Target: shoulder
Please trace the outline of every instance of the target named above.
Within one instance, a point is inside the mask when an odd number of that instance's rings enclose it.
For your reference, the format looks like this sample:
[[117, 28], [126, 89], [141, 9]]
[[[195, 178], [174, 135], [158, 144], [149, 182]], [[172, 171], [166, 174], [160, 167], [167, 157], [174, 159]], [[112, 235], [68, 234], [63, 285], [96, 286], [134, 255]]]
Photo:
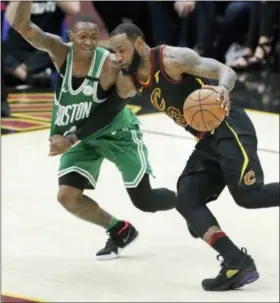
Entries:
[[180, 47], [166, 46], [163, 50], [163, 64], [167, 66], [172, 66], [179, 69], [187, 65], [195, 65], [200, 60], [200, 56], [193, 50], [189, 48], [184, 47]]

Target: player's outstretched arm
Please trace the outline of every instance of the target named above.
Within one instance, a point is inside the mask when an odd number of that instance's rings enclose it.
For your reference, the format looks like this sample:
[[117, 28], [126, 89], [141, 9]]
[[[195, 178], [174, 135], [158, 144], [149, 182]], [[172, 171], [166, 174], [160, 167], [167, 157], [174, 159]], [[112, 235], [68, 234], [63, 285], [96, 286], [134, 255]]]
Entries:
[[9, 6], [8, 6], [6, 15], [7, 19], [10, 24], [16, 31], [20, 33], [22, 37], [28, 41], [32, 46], [40, 50], [47, 51], [54, 61], [58, 69], [62, 64], [63, 64], [67, 55], [68, 51], [68, 47], [62, 40], [59, 36], [54, 35], [47, 33], [43, 31], [30, 20], [32, 1], [19, 1], [17, 2], [10, 2]]
[[201, 57], [198, 53], [193, 50], [188, 48], [172, 47], [167, 47], [164, 49], [166, 57], [171, 64], [182, 73], [186, 73], [194, 75], [200, 77], [219, 80], [219, 84], [224, 86], [230, 91], [234, 88], [237, 77], [236, 73], [229, 67], [214, 59], [210, 58]]

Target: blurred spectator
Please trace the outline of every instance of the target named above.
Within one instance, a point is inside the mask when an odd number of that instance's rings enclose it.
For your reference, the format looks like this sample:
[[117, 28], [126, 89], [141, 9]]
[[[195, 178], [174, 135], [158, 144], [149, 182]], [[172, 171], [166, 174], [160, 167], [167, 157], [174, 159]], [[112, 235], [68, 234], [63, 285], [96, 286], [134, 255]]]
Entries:
[[149, 1], [148, 4], [149, 10], [151, 17], [151, 22], [153, 33], [153, 40], [155, 46], [163, 44], [167, 44], [169, 45], [176, 46], [179, 44], [180, 28], [180, 23], [178, 22], [178, 18], [176, 13], [173, 7], [173, 2], [165, 1]]
[[277, 22], [277, 16], [279, 12], [279, 2], [252, 2], [251, 8], [251, 12], [249, 29], [245, 46], [244, 50], [241, 56], [232, 62], [228, 62], [228, 65], [236, 69], [245, 69], [249, 67], [259, 67], [264, 64], [269, 62], [269, 59], [272, 58], [277, 38], [275, 34], [275, 29]]
[[[8, 95], [6, 86], [4, 82], [4, 77], [3, 68], [1, 68], [1, 117], [8, 117], [10, 114], [10, 108], [8, 102]], [[1, 60], [1, 64], [3, 67], [3, 47], [2, 45]]]
[[[248, 32], [249, 23], [251, 6], [254, 2], [244, 1], [228, 1], [224, 11], [220, 12], [221, 20], [220, 25], [221, 29], [219, 32], [219, 36], [216, 45], [215, 58], [224, 64], [225, 60], [226, 54], [233, 43], [243, 44], [246, 37], [246, 33]], [[215, 4], [219, 6], [219, 3]]]
[[[49, 55], [45, 52], [35, 49], [13, 29], [9, 28], [8, 36], [5, 42], [6, 46], [6, 52], [4, 55], [4, 70], [6, 75], [5, 80], [8, 85], [30, 84], [33, 85], [49, 86], [51, 83], [51, 74], [54, 67]], [[31, 20], [44, 31], [61, 36], [64, 20], [66, 14], [77, 14], [80, 10], [80, 2], [78, 1], [71, 2], [57, 1], [34, 1], [32, 5], [31, 16]], [[11, 23], [13, 21], [15, 2], [10, 2], [7, 8], [6, 17], [8, 22]]]
[[149, 4], [149, 8], [151, 13], [155, 45], [166, 44], [176, 46], [186, 46], [195, 48], [201, 55], [211, 57], [213, 56], [215, 33], [215, 4], [211, 1], [176, 1], [172, 2], [156, 1], [151, 1]]
[[96, 10], [102, 19], [108, 31], [110, 32], [118, 25], [124, 21], [124, 18], [128, 18], [139, 27], [140, 27], [144, 34], [146, 40], [149, 45], [154, 45], [152, 32], [151, 19], [150, 14], [148, 8], [148, 1], [92, 1], [93, 4]]
[[[8, 117], [10, 114], [10, 110], [8, 102], [8, 97], [7, 90], [6, 86], [4, 82], [4, 77], [3, 68], [1, 68], [1, 113], [1, 117]], [[6, 8], [6, 4], [3, 0], [1, 3], [1, 28], [3, 28], [3, 17], [5, 13]], [[3, 66], [3, 50], [4, 46], [1, 39], [1, 50], [2, 48], [1, 57], [1, 67]]]
[[[194, 8], [193, 17], [195, 18], [195, 22], [193, 22], [193, 27], [191, 23], [189, 28], [192, 32], [195, 27], [195, 42], [194, 49], [201, 55], [207, 57], [214, 57], [214, 44], [217, 33], [215, 27], [216, 19], [215, 2], [211, 1], [197, 1]], [[179, 2], [175, 2], [175, 4]]]

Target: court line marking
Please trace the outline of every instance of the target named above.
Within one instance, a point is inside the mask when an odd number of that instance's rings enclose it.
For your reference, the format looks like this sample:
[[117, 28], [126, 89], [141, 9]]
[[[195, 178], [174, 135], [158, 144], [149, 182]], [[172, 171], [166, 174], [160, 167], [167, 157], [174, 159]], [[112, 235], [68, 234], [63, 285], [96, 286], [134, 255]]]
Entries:
[[[181, 135], [171, 134], [166, 133], [157, 131], [145, 130], [141, 130], [145, 133], [163, 136], [166, 137], [179, 139], [184, 140], [195, 140], [195, 138], [192, 138]], [[265, 115], [270, 116], [278, 116], [279, 118], [279, 114], [275, 113], [258, 111], [257, 110], [245, 109], [246, 112], [250, 112], [258, 114], [265, 116]], [[41, 130], [39, 129], [37, 130], [32, 130], [15, 133], [1, 134], [1, 136], [7, 136], [16, 135], [34, 132], [35, 131], [39, 131]], [[279, 151], [273, 150], [272, 149], [258, 148], [258, 151], [274, 154], [279, 154]], [[155, 115], [164, 115], [163, 113], [157, 112], [151, 112], [153, 113], [148, 113], [138, 114], [137, 116], [141, 117], [145, 117]], [[44, 129], [40, 129], [42, 130], [46, 130], [50, 127]]]
[[[196, 141], [195, 138], [187, 137], [182, 135], [172, 134], [162, 132], [158, 131], [144, 130], [142, 130], [144, 133], [156, 135], [163, 136], [165, 137], [178, 139], [185, 140], [189, 140]], [[269, 153], [275, 154], [279, 154], [279, 151], [268, 149], [262, 148], [258, 148], [258, 151]]]

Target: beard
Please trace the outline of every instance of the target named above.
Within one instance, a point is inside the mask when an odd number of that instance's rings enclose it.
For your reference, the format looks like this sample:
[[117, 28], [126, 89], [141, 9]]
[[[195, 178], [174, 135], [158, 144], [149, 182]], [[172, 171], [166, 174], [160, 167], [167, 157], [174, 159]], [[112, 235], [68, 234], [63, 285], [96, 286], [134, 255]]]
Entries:
[[123, 74], [126, 75], [132, 75], [137, 71], [139, 66], [140, 66], [141, 60], [141, 58], [137, 51], [134, 48], [134, 51], [131, 63], [130, 64], [127, 68], [123, 69], [122, 70]]

